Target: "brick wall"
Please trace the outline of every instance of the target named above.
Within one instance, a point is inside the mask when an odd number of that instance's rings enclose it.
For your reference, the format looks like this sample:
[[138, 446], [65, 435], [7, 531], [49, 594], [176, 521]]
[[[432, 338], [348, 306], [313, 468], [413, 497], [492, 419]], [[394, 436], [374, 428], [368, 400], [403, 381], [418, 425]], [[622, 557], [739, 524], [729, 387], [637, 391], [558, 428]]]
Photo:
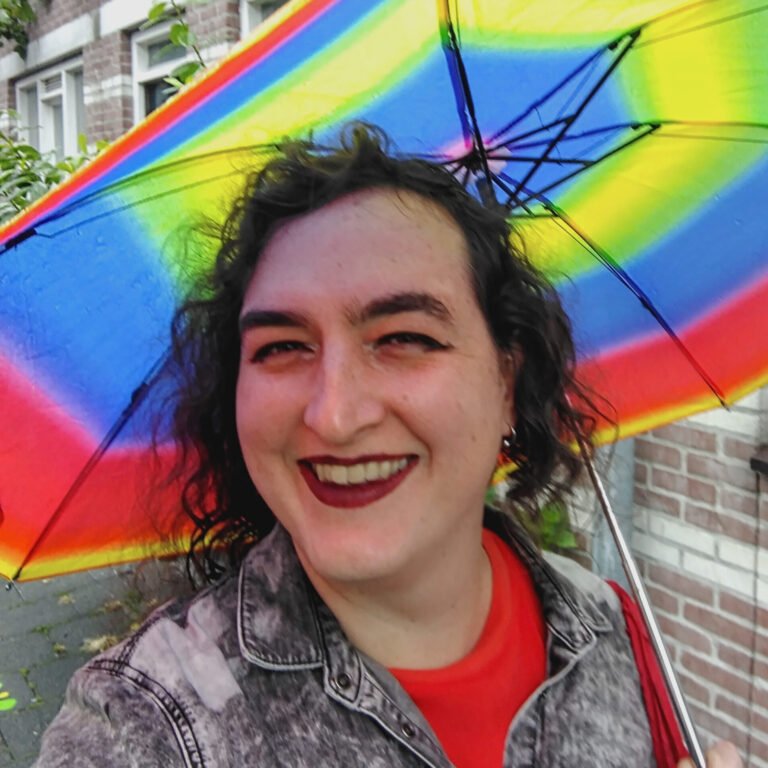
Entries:
[[235, 0], [212, 0], [204, 5], [191, 4], [186, 11], [186, 18], [191, 30], [197, 37], [201, 50], [214, 48], [218, 50], [223, 44], [230, 48], [240, 37], [240, 24], [239, 3]]
[[126, 32], [117, 31], [98, 39], [83, 48], [83, 63], [86, 116], [86, 133], [90, 140], [113, 140], [129, 129], [133, 122], [133, 110], [131, 76], [131, 60], [130, 37]]
[[768, 493], [768, 478], [761, 478], [748, 467], [761, 441], [765, 394], [758, 393], [742, 403], [732, 412], [707, 415], [659, 429], [636, 439], [633, 545], [695, 719], [706, 742], [715, 737], [733, 740], [753, 766], [768, 767]]
[[[135, 10], [124, 15], [132, 21], [122, 23], [122, 29], [103, 29], [98, 12], [105, 0], [51, 0], [36, 5], [37, 21], [29, 27], [31, 53], [26, 62], [14, 60], [6, 69], [13, 72], [9, 79], [0, 81], [0, 109], [14, 106], [14, 84], [18, 79], [72, 57], [82, 54], [85, 98], [85, 132], [89, 140], [113, 140], [129, 129], [134, 122], [131, 49], [131, 34], [145, 18], [144, 11]], [[238, 40], [240, 31], [239, 3], [235, 0], [212, 0], [207, 3], [194, 3], [187, 9], [187, 21], [197, 36], [206, 63], [212, 63], [224, 54]], [[15, 57], [6, 46], [0, 52]], [[133, 0], [124, 0], [127, 8]]]
[[37, 21], [29, 27], [30, 38], [35, 39], [56, 30], [65, 24], [84, 14], [96, 11], [101, 3], [97, 0], [46, 0], [46, 3], [33, 3], [37, 16]]

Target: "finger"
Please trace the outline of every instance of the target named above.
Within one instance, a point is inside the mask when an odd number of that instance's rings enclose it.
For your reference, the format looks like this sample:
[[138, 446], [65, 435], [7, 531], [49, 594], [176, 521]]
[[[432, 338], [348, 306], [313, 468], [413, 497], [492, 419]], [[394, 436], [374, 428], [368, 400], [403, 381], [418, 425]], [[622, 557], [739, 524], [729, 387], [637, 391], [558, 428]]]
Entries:
[[707, 768], [742, 768], [743, 764], [735, 747], [732, 743], [725, 741], [721, 741], [714, 745], [707, 753]]

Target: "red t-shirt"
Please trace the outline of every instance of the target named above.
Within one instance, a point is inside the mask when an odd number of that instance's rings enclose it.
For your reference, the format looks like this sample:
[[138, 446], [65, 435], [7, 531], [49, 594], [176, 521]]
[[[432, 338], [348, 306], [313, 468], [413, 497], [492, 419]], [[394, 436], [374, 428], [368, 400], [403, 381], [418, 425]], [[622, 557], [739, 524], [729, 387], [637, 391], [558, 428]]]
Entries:
[[390, 670], [408, 693], [432, 727], [448, 756], [457, 768], [498, 768], [502, 765], [507, 731], [516, 712], [546, 677], [546, 631], [539, 602], [528, 571], [508, 547], [492, 532], [483, 530], [483, 545], [489, 558], [493, 575], [492, 599], [489, 614], [477, 644], [466, 657], [446, 667], [427, 670]]

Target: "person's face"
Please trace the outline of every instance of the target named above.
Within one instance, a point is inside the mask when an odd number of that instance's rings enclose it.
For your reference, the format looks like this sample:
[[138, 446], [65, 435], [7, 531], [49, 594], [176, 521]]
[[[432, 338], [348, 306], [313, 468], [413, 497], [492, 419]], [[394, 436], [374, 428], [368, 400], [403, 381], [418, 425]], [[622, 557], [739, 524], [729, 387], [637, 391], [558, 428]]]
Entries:
[[440, 557], [449, 557], [479, 540], [484, 496], [502, 438], [511, 419], [510, 389], [470, 282], [467, 248], [463, 235], [447, 213], [413, 193], [382, 190], [357, 192], [281, 226], [268, 242], [245, 293], [241, 315], [242, 349], [236, 395], [237, 430], [247, 469], [260, 494], [291, 535], [304, 568], [328, 581], [350, 582], [406, 576]]

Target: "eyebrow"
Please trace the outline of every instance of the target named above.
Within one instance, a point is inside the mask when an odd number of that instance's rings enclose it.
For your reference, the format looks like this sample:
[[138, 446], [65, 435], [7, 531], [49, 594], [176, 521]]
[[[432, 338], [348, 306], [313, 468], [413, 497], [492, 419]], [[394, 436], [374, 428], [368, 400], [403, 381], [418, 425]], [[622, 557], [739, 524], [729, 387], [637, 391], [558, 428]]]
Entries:
[[[348, 310], [346, 314], [352, 325], [360, 325], [375, 319], [410, 312], [422, 312], [444, 323], [452, 324], [453, 316], [447, 306], [440, 300], [431, 294], [424, 292], [401, 292], [384, 296], [373, 300], [360, 309]], [[299, 313], [289, 311], [252, 309], [245, 312], [239, 319], [239, 328], [241, 335], [250, 329], [262, 327], [304, 327], [309, 324], [307, 317]]]
[[433, 295], [425, 292], [402, 292], [392, 294], [373, 300], [359, 311], [350, 313], [350, 321], [361, 324], [374, 319], [409, 312], [422, 312], [448, 324], [453, 321], [453, 317], [447, 306]]
[[301, 327], [307, 325], [307, 320], [302, 314], [287, 311], [267, 310], [249, 310], [242, 315], [239, 320], [239, 330], [241, 335], [250, 329], [262, 327]]

